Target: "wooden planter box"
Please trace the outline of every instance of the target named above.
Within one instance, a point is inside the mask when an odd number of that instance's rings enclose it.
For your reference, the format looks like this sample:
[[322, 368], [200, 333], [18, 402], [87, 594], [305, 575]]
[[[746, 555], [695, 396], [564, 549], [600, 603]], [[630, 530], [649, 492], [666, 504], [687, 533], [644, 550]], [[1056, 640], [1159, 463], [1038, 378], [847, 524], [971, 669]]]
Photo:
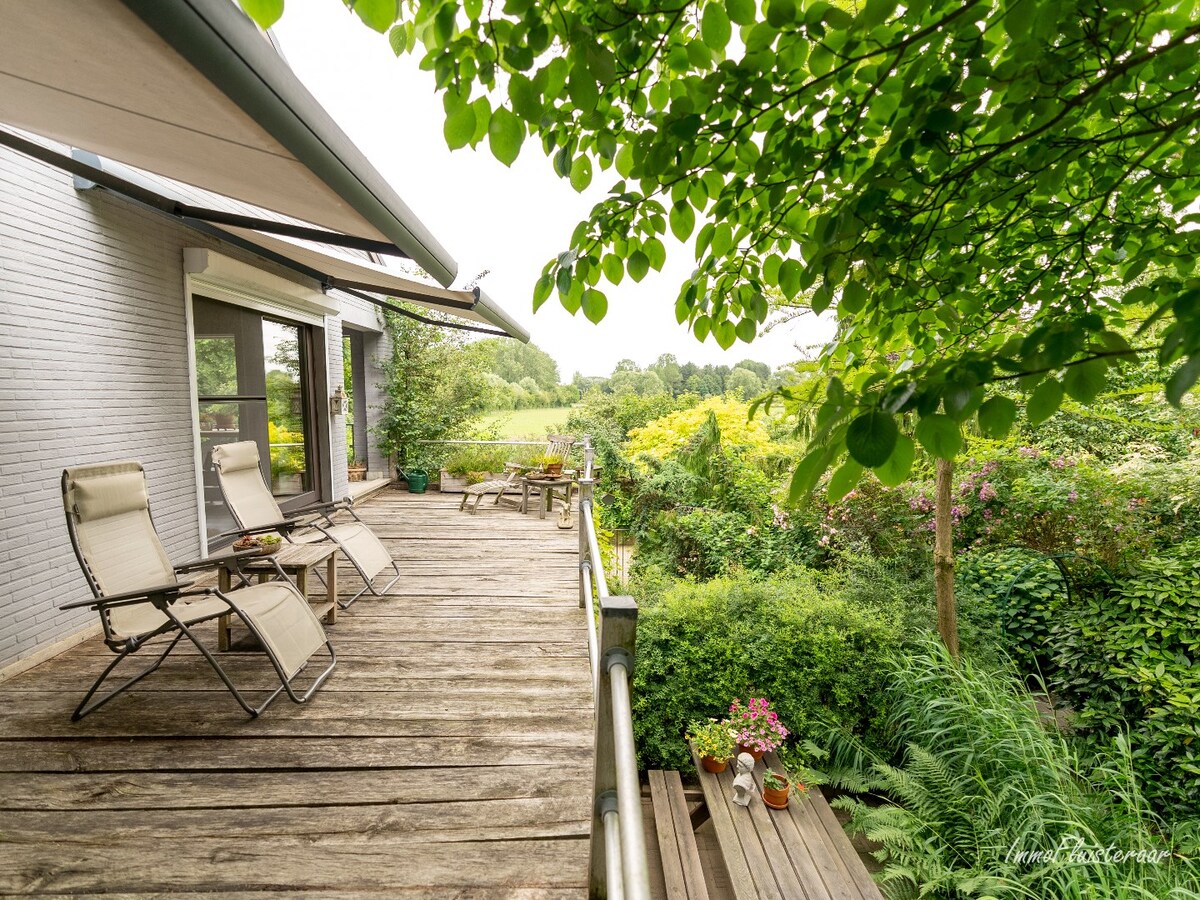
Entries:
[[[463, 493], [469, 482], [465, 475], [459, 476], [450, 474], [447, 470], [442, 469], [440, 473], [440, 491], [448, 493]], [[505, 473], [488, 473], [487, 477], [483, 480], [489, 480], [502, 479], [506, 477]]]

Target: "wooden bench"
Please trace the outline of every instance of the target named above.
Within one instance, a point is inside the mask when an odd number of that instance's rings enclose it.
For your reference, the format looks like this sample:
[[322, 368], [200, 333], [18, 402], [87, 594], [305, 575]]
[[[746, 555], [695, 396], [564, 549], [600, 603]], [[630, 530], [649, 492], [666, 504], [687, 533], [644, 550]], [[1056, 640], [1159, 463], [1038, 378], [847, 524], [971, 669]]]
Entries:
[[650, 770], [648, 774], [658, 843], [661, 853], [667, 900], [708, 900], [709, 896], [686, 799], [679, 772], [675, 771]]
[[[731, 802], [734, 766], [719, 774], [705, 772], [692, 752], [700, 782], [735, 898], [744, 900], [883, 900], [880, 892], [819, 789], [814, 788], [801, 798], [793, 793], [786, 810], [771, 810], [757, 797], [745, 808]], [[754, 773], [760, 792], [766, 767], [782, 768], [773, 752], [756, 765]]]

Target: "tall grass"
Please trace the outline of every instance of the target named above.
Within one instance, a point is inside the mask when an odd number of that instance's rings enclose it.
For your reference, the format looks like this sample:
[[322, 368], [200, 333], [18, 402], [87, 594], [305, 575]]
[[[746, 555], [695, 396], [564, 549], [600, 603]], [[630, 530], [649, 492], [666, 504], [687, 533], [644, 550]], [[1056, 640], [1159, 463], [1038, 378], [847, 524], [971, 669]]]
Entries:
[[1032, 696], [1009, 671], [953, 663], [940, 643], [930, 640], [915, 653], [895, 660], [886, 692], [895, 757], [883, 759], [846, 734], [836, 738], [830, 751], [827, 777], [836, 787], [883, 796], [883, 806], [844, 796], [834, 803], [851, 812], [851, 828], [881, 844], [882, 882], [890, 897], [981, 898], [1136, 898], [1140, 900], [1197, 900], [1200, 896], [1200, 863], [1194, 858], [1196, 823], [1177, 823], [1174, 831], [1146, 804], [1132, 771], [1129, 745], [1122, 738], [1104, 759], [1081, 759], [1067, 737], [1045, 724]]

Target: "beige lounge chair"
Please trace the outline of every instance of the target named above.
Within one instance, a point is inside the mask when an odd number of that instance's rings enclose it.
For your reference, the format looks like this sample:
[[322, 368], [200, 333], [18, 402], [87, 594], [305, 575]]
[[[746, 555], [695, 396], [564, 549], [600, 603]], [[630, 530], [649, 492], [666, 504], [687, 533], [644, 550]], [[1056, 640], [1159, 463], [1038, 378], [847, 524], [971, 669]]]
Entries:
[[[212, 449], [212, 461], [224, 499], [238, 527], [228, 534], [245, 534], [277, 532], [290, 542], [299, 543], [334, 542], [363, 579], [365, 586], [349, 600], [339, 602], [340, 608], [346, 608], [368, 590], [377, 597], [385, 594], [401, 576], [398, 566], [380, 540], [356, 514], [350, 500], [318, 503], [284, 514], [273, 497], [261, 472], [258, 445], [253, 441], [220, 444]], [[397, 575], [380, 591], [374, 588], [373, 579], [390, 564]], [[332, 515], [345, 511], [354, 519], [349, 522], [334, 522]]]
[[[501, 479], [494, 479], [465, 487], [459, 511], [466, 509], [468, 502], [474, 500], [469, 511], [474, 515], [483, 497], [492, 493], [496, 494], [495, 505], [503, 504], [520, 509], [522, 504], [520, 499], [504, 497], [508, 491], [521, 491], [521, 476], [531, 470], [530, 466], [510, 462], [505, 464], [505, 477]], [[565, 462], [573, 447], [576, 438], [566, 435], [549, 435], [547, 447], [543, 454], [547, 456], [560, 456]]]
[[[207, 558], [177, 566], [172, 565], [156, 533], [150, 513], [145, 474], [140, 462], [129, 461], [69, 468], [62, 473], [63, 500], [71, 542], [95, 599], [64, 604], [63, 609], [90, 607], [100, 614], [106, 644], [117, 656], [95, 682], [71, 716], [76, 722], [156, 670], [184, 636], [193, 642], [243, 708], [250, 716], [257, 716], [283, 691], [296, 703], [306, 702], [321, 686], [336, 666], [336, 654], [309, 604], [288, 581], [254, 585], [239, 574], [236, 555]], [[255, 708], [243, 696], [193, 630], [194, 626], [231, 612], [239, 617], [258, 639], [282, 684]], [[95, 702], [88, 702], [119, 663], [155, 638], [175, 634], [151, 666]], [[180, 581], [178, 575], [224, 565], [231, 567], [243, 586], [231, 591], [193, 587], [193, 581]], [[302, 695], [298, 693], [291, 682], [323, 645], [331, 661]]]

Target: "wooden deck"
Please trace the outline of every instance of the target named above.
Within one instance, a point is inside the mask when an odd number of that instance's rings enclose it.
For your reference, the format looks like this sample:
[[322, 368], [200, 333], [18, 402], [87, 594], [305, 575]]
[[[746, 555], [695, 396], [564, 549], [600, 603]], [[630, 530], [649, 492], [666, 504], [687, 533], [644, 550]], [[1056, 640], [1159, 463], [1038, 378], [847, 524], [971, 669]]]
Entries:
[[[153, 896], [191, 894], [255, 897], [274, 892], [332, 896], [583, 898], [586, 894], [593, 716], [584, 618], [577, 601], [577, 531], [559, 531], [554, 522], [483, 504], [477, 517], [457, 512], [458, 495], [415, 495], [389, 490], [364, 502], [359, 510], [399, 560], [404, 573], [388, 598], [360, 598], [329, 630], [339, 655], [338, 670], [310, 705], [298, 707], [281, 698], [257, 720], [247, 719], [196, 651], [180, 648], [158, 673], [76, 725], [68, 718], [80, 696], [112, 654], [96, 639], [0, 684], [0, 894]], [[233, 678], [267, 686], [261, 654], [223, 654]], [[357, 589], [346, 565], [339, 589], [348, 594]]]

